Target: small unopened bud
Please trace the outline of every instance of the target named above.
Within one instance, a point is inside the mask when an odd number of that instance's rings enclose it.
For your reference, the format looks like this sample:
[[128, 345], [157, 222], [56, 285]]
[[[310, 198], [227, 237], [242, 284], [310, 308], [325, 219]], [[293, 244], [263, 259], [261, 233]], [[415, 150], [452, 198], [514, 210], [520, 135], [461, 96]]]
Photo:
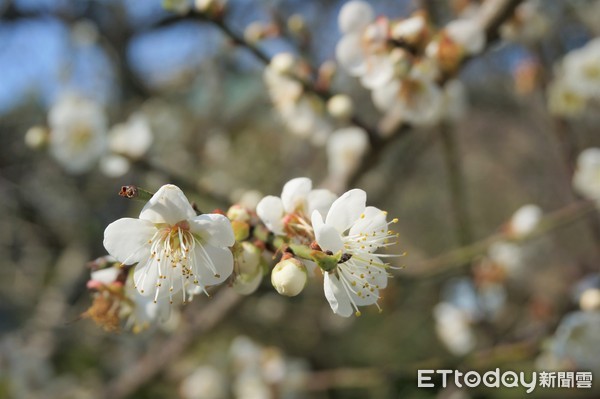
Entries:
[[303, 16], [299, 14], [293, 14], [287, 21], [287, 26], [290, 32], [295, 35], [298, 36], [302, 35], [306, 30], [306, 22]]
[[256, 291], [262, 280], [263, 274], [261, 250], [250, 242], [243, 242], [235, 256], [237, 269], [233, 283], [233, 289], [238, 293], [242, 295], [249, 295]]
[[270, 63], [271, 68], [277, 72], [281, 74], [288, 74], [292, 72], [296, 61], [294, 55], [290, 53], [284, 52], [278, 54], [273, 57]]
[[248, 222], [250, 219], [250, 214], [247, 208], [237, 204], [235, 204], [230, 207], [227, 212], [226, 216], [232, 221]]
[[600, 289], [595, 288], [591, 288], [586, 290], [582, 293], [579, 303], [581, 309], [585, 311], [593, 311], [600, 310]]
[[32, 149], [41, 149], [47, 145], [49, 138], [49, 134], [48, 130], [44, 127], [40, 126], [33, 126], [26, 132], [24, 140], [27, 146]]
[[236, 255], [236, 259], [238, 267], [238, 273], [243, 274], [253, 274], [257, 272], [259, 268], [261, 259], [261, 253], [260, 249], [253, 244], [249, 242], [241, 242], [241, 251]]
[[330, 98], [327, 104], [327, 109], [330, 115], [331, 115], [335, 118], [344, 120], [349, 119], [352, 115], [354, 110], [353, 107], [353, 103], [350, 97], [342, 94], [338, 94]]
[[279, 262], [274, 268], [271, 274], [271, 282], [272, 284], [279, 294], [292, 297], [298, 295], [305, 287], [307, 280], [307, 272], [303, 263], [295, 258], [289, 258]]
[[266, 28], [262, 22], [256, 21], [251, 23], [245, 28], [244, 33], [244, 39], [251, 44], [255, 44], [266, 37]]
[[232, 220], [231, 223], [232, 229], [234, 233], [234, 237], [237, 242], [240, 242], [248, 238], [250, 233], [250, 227], [248, 223], [236, 220]]

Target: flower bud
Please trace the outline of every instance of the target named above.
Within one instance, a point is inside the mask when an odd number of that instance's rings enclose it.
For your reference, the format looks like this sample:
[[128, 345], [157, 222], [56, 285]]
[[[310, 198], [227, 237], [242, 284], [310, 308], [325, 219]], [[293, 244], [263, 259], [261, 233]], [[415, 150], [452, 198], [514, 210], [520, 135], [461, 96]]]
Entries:
[[266, 29], [265, 25], [261, 22], [256, 21], [251, 23], [245, 28], [244, 33], [244, 39], [248, 42], [252, 44], [256, 44], [257, 43], [266, 37]]
[[271, 68], [278, 73], [283, 74], [288, 74], [292, 72], [296, 61], [294, 56], [290, 53], [283, 52], [278, 54], [273, 57], [270, 64]]
[[589, 288], [583, 292], [580, 298], [579, 304], [581, 309], [585, 311], [595, 311], [600, 310], [600, 289], [596, 288]]
[[271, 275], [271, 282], [279, 294], [292, 297], [298, 295], [303, 289], [307, 281], [307, 272], [303, 263], [295, 258], [291, 258], [280, 261], [274, 268]]
[[263, 271], [261, 263], [262, 259], [260, 249], [251, 243], [249, 242], [242, 242], [239, 247], [240, 248], [238, 252], [236, 252], [236, 262], [237, 270], [233, 284], [233, 289], [238, 293], [244, 295], [252, 294], [258, 287], [262, 281]]
[[306, 26], [306, 22], [303, 16], [299, 14], [292, 14], [287, 21], [287, 26], [289, 31], [296, 36], [300, 36], [305, 32], [307, 28]]
[[248, 222], [250, 219], [250, 214], [247, 208], [237, 204], [235, 204], [230, 207], [227, 212], [226, 216], [232, 221]]
[[48, 130], [44, 127], [40, 126], [33, 126], [26, 132], [24, 140], [27, 147], [37, 150], [42, 148], [48, 144], [49, 134]]
[[336, 118], [341, 119], [348, 119], [352, 116], [353, 110], [353, 103], [350, 97], [342, 94], [338, 94], [330, 98], [327, 104], [327, 109], [330, 115]]

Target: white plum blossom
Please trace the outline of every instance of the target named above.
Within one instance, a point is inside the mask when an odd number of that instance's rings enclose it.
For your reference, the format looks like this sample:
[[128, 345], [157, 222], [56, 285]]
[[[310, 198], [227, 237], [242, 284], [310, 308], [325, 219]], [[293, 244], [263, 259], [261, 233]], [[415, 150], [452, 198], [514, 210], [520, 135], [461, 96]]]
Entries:
[[130, 169], [130, 164], [129, 160], [125, 157], [121, 155], [113, 154], [107, 154], [100, 159], [99, 166], [100, 171], [105, 175], [113, 178], [120, 177], [126, 174]]
[[50, 153], [55, 159], [67, 172], [75, 174], [83, 173], [91, 169], [98, 160], [106, 151], [107, 141], [106, 137], [107, 125], [106, 117], [101, 107], [92, 100], [72, 94], [67, 94], [60, 98], [49, 111], [48, 120], [50, 130], [49, 147]]
[[149, 149], [153, 141], [153, 135], [147, 118], [141, 113], [134, 113], [129, 118], [126, 123], [117, 124], [113, 126], [109, 132], [109, 149], [114, 153], [127, 156], [134, 159], [142, 157]]
[[588, 148], [580, 153], [577, 160], [577, 168], [573, 177], [573, 185], [576, 191], [586, 198], [598, 202], [600, 205], [600, 148]]
[[452, 21], [445, 27], [445, 31], [449, 38], [463, 49], [467, 55], [474, 55], [480, 53], [484, 49], [486, 41], [485, 34], [478, 20], [474, 18], [464, 18]]
[[400, 122], [405, 122], [417, 125], [430, 125], [434, 124], [440, 120], [443, 114], [444, 97], [443, 93], [437, 84], [431, 80], [415, 77], [416, 78], [394, 79], [386, 85], [373, 90], [372, 93], [373, 100], [376, 107], [384, 113], [382, 124], [386, 126], [390, 126], [390, 130], [383, 127], [385, 131], [391, 130]]
[[362, 84], [369, 89], [385, 85], [394, 75], [394, 64], [389, 56], [388, 41], [389, 37], [389, 22], [384, 18], [374, 19], [374, 13], [371, 7], [367, 2], [354, 0], [347, 3], [341, 8], [338, 18], [338, 23], [343, 35], [336, 47], [336, 58], [345, 70], [352, 76], [360, 77]]
[[584, 46], [569, 52], [558, 65], [557, 70], [557, 75], [554, 80], [550, 83], [548, 90], [548, 106], [550, 111], [554, 114], [566, 117], [575, 117], [581, 115], [585, 109], [587, 102], [600, 99], [600, 37], [590, 41]]
[[324, 271], [324, 287], [325, 295], [334, 313], [348, 318], [353, 312], [360, 316], [358, 307], [376, 304], [379, 298], [379, 290], [387, 287], [388, 271], [389, 266], [380, 259], [388, 255], [374, 254], [377, 249], [393, 245], [395, 241], [389, 239], [397, 235], [388, 229], [388, 224], [397, 222], [397, 218], [388, 223], [386, 212], [374, 207], [366, 207], [366, 193], [358, 188], [345, 193], [332, 204], [324, 221], [321, 213], [313, 211], [312, 220], [316, 241], [323, 251], [331, 251], [331, 253], [340, 255], [340, 263], [332, 270]]
[[327, 147], [328, 170], [330, 177], [337, 181], [338, 180], [345, 181], [356, 169], [359, 165], [362, 158], [369, 148], [369, 142], [367, 134], [362, 128], [356, 127], [347, 127], [335, 131], [328, 140]]
[[458, 356], [465, 355], [475, 348], [476, 338], [471, 326], [471, 320], [467, 314], [459, 308], [448, 302], [441, 302], [434, 307], [434, 316], [436, 323], [436, 332], [438, 336], [450, 352]]
[[508, 224], [508, 229], [510, 234], [516, 237], [523, 237], [532, 233], [536, 228], [540, 222], [543, 216], [543, 211], [539, 206], [532, 204], [527, 204], [518, 209], [511, 218]]
[[558, 78], [550, 83], [548, 87], [548, 108], [551, 113], [558, 116], [569, 117], [575, 117], [581, 115], [585, 109], [586, 105], [586, 98], [573, 88], [569, 86], [567, 82], [562, 78]]
[[136, 264], [133, 275], [135, 288], [143, 295], [153, 297], [154, 301], [168, 297], [172, 302], [173, 294], [183, 291], [183, 302], [187, 301], [185, 286], [192, 284], [201, 288], [222, 283], [233, 272], [233, 257], [229, 247], [233, 245], [235, 240], [230, 222], [225, 216], [218, 214], [209, 214], [197, 215], [182, 191], [174, 185], [164, 185], [156, 192], [141, 211], [139, 219], [123, 218], [111, 223], [104, 232], [104, 245], [108, 252], [123, 264], [130, 265]]
[[589, 98], [600, 98], [600, 37], [590, 41], [583, 47], [570, 52], [563, 58], [562, 65], [564, 77], [567, 84], [583, 96]]
[[287, 231], [291, 230], [303, 234], [312, 234], [312, 229], [309, 218], [312, 213], [316, 211], [323, 215], [329, 210], [329, 208], [336, 198], [335, 194], [325, 189], [312, 189], [312, 181], [307, 178], [296, 178], [287, 182], [284, 186], [282, 192], [281, 197], [271, 196], [264, 197], [258, 204], [256, 208], [257, 214], [269, 229], [276, 234], [285, 235]]
[[316, 145], [323, 145], [332, 129], [325, 113], [325, 105], [316, 95], [306, 92], [298, 79], [306, 78], [305, 74], [295, 56], [289, 53], [278, 53], [264, 70], [263, 78], [274, 106], [288, 130], [297, 136], [310, 139]]

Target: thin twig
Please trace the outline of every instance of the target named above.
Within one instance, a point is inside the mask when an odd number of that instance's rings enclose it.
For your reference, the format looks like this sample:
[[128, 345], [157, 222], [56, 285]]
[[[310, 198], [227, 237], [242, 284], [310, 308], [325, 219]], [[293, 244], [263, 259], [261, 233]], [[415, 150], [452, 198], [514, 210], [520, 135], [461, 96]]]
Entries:
[[451, 203], [457, 236], [460, 245], [466, 245], [472, 241], [472, 233], [468, 210], [468, 202], [466, 198], [464, 176], [462, 168], [458, 146], [457, 146], [455, 134], [447, 124], [440, 125], [440, 134], [443, 151], [444, 159], [446, 163], [446, 169], [448, 173], [448, 182], [451, 199]]
[[469, 245], [456, 249], [447, 252], [434, 258], [417, 263], [412, 269], [419, 278], [426, 278], [434, 276], [460, 266], [467, 264], [475, 258], [484, 254], [492, 244], [501, 240], [510, 240], [522, 242], [539, 237], [547, 233], [572, 223], [596, 210], [596, 204], [592, 201], [580, 201], [568, 205], [546, 215], [540, 223], [537, 229], [525, 236], [516, 239], [502, 232], [494, 234], [486, 238]]

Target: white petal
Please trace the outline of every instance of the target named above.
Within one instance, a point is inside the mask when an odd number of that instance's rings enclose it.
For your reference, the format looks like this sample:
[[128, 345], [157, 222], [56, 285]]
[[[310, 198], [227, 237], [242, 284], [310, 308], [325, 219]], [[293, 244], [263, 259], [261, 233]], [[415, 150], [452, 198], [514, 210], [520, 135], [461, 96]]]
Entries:
[[150, 255], [150, 246], [149, 241], [157, 231], [153, 223], [145, 220], [129, 218], [122, 218], [108, 225], [104, 232], [104, 246], [108, 253], [124, 264], [132, 264], [146, 260]]
[[362, 46], [362, 40], [360, 34], [347, 34], [342, 37], [336, 46], [336, 58], [343, 68], [347, 70], [350, 75], [355, 76], [359, 76], [367, 72], [367, 62], [365, 52]]
[[337, 197], [335, 194], [328, 190], [324, 189], [317, 189], [311, 191], [308, 195], [307, 204], [308, 202], [308, 215], [312, 215], [312, 214], [316, 209], [322, 215], [320, 216], [325, 216], [334, 201]]
[[394, 75], [394, 64], [387, 54], [385, 55], [370, 55], [367, 60], [367, 68], [365, 73], [361, 77], [361, 82], [364, 87], [372, 89], [385, 85], [391, 81]]
[[386, 269], [382, 266], [383, 264], [382, 260], [377, 255], [366, 253], [361, 253], [361, 254], [353, 256], [349, 262], [356, 267], [364, 270], [363, 272], [366, 282], [378, 289], [382, 289], [387, 286], [388, 276]]
[[473, 19], [458, 19], [450, 22], [445, 28], [448, 35], [453, 41], [463, 47], [468, 54], [472, 55], [480, 53], [485, 46], [486, 40], [485, 34], [479, 23]]
[[315, 234], [316, 241], [323, 250], [329, 250], [335, 253], [343, 249], [343, 243], [339, 232], [332, 226], [323, 223], [323, 220], [321, 214], [315, 210], [312, 215], [312, 223]]
[[366, 193], [360, 189], [354, 189], [345, 193], [332, 204], [326, 219], [326, 224], [335, 228], [340, 234], [344, 232], [356, 221], [357, 221], [365, 209], [366, 199]]
[[227, 247], [232, 246], [235, 242], [235, 240], [231, 223], [228, 218], [220, 214], [202, 214], [204, 215], [197, 216], [190, 220], [189, 220], [191, 232], [200, 236], [204, 242], [214, 246]]
[[168, 184], [161, 187], [152, 197], [144, 207], [140, 214], [140, 219], [148, 220], [154, 223], [166, 223], [170, 225], [174, 225], [178, 222], [194, 218], [196, 214], [185, 195], [177, 186]]
[[121, 271], [118, 267], [109, 267], [104, 269], [93, 271], [91, 274], [91, 280], [107, 285], [115, 282]]
[[324, 278], [324, 293], [334, 313], [344, 317], [348, 317], [352, 315], [353, 309], [349, 298], [337, 276], [330, 273], [325, 273]]
[[257, 214], [268, 229], [276, 234], [283, 235], [284, 232], [282, 219], [284, 215], [283, 203], [279, 197], [271, 196], [265, 196], [257, 205], [256, 210]]
[[341, 8], [338, 18], [338, 22], [341, 32], [348, 32], [362, 29], [374, 20], [374, 12], [371, 6], [366, 1], [350, 1]]
[[299, 207], [302, 211], [306, 201], [307, 197], [312, 188], [312, 181], [307, 178], [296, 178], [289, 181], [284, 185], [281, 196], [281, 200], [285, 211], [289, 213], [295, 212]]
[[338, 268], [339, 272], [343, 274], [343, 277], [352, 288], [353, 289], [348, 288], [349, 294], [348, 294], [352, 302], [357, 306], [368, 306], [376, 303], [379, 297], [379, 290], [367, 280], [368, 275], [366, 273], [358, 274], [356, 273], [352, 274], [343, 267]]
[[375, 88], [372, 92], [372, 99], [376, 107], [381, 111], [386, 111], [392, 108], [393, 105], [398, 102], [399, 91], [400, 89], [400, 84], [398, 80], [393, 80], [385, 85]]
[[197, 245], [194, 250], [195, 262], [194, 272], [197, 272], [199, 279], [199, 284], [203, 286], [207, 286], [219, 284], [226, 280], [230, 276], [233, 271], [233, 256], [230, 250], [226, 248], [217, 247], [210, 245]]
[[359, 218], [357, 222], [350, 229], [349, 235], [361, 234], [366, 234], [373, 235], [374, 232], [377, 235], [387, 233], [387, 228], [386, 213], [375, 207], [368, 206], [363, 213], [364, 217]]

